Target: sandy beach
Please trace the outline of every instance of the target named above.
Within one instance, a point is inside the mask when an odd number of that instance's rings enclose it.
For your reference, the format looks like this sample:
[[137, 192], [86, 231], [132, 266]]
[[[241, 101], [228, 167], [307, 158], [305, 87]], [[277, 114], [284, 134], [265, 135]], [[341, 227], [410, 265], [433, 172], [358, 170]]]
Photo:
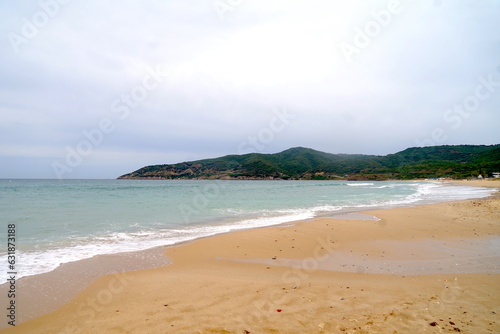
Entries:
[[[158, 268], [107, 275], [96, 279], [75, 297], [53, 312], [0, 332], [5, 333], [309, 333], [500, 333], [500, 197], [493, 196], [488, 198], [365, 212], [360, 215], [348, 215], [218, 235], [166, 249], [165, 254], [172, 264]], [[493, 181], [457, 182], [461, 185], [500, 188], [500, 182]], [[49, 301], [31, 300], [42, 309]]]

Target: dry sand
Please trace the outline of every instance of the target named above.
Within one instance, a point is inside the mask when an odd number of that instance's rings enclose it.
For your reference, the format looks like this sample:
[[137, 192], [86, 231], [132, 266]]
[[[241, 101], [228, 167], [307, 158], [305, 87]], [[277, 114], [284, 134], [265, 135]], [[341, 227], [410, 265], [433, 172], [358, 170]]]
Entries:
[[[330, 333], [500, 333], [500, 246], [500, 200], [497, 196], [489, 198], [368, 212], [381, 220], [322, 219], [285, 226], [271, 227], [219, 235], [168, 249], [166, 254], [174, 263], [165, 267], [105, 276], [98, 279], [68, 303], [54, 312], [1, 332], [6, 333]], [[481, 181], [478, 186], [500, 186], [500, 182]]]

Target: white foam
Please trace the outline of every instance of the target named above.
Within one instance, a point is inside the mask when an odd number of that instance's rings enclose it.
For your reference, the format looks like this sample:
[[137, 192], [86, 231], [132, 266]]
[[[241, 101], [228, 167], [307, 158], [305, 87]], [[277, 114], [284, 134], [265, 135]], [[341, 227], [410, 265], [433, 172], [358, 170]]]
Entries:
[[394, 200], [386, 202], [388, 205], [394, 205], [428, 203], [432, 203], [479, 198], [489, 197], [496, 190], [485, 188], [455, 186], [451, 186], [439, 183], [425, 183], [417, 185], [417, 192], [400, 200]]
[[416, 192], [410, 195], [405, 196], [400, 199], [396, 199], [384, 201], [349, 206], [349, 208], [358, 208], [383, 207], [390, 207], [410, 205], [415, 205], [429, 203], [434, 203], [470, 199], [482, 198], [487, 197], [496, 192], [496, 189], [486, 188], [456, 186], [452, 186], [436, 182], [427, 182], [423, 183], [399, 184], [387, 185], [392, 187], [403, 186], [412, 186], [416, 187]]
[[374, 183], [348, 183], [345, 185], [350, 186], [374, 186]]
[[438, 183], [429, 183], [429, 184], [419, 187], [418, 192], [422, 200], [437, 202], [448, 201], [482, 198], [487, 197], [496, 192], [496, 189], [486, 188], [470, 187], [458, 186], [454, 186]]
[[399, 187], [404, 187], [417, 186], [420, 184], [414, 183], [392, 183], [394, 184], [390, 184], [379, 186], [375, 186], [371, 188], [375, 189], [394, 188]]

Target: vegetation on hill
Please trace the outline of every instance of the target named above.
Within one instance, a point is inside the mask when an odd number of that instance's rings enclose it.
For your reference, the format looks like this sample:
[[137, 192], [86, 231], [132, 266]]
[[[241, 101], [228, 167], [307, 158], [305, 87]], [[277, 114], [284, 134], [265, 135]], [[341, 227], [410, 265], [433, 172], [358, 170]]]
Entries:
[[403, 151], [385, 156], [341, 154], [332, 154], [301, 147], [293, 148], [274, 154], [264, 154], [254, 153], [242, 155], [230, 155], [218, 158], [201, 160], [167, 165], [157, 165], [144, 167], [134, 172], [118, 177], [122, 179], [286, 179], [316, 180], [326, 179], [331, 180], [340, 179], [363, 180], [407, 179], [426, 178], [442, 178], [447, 177], [457, 179], [476, 177], [480, 174], [486, 177], [495, 172], [500, 172], [500, 145], [459, 145], [455, 146], [440, 146], [417, 148], [409, 148]]

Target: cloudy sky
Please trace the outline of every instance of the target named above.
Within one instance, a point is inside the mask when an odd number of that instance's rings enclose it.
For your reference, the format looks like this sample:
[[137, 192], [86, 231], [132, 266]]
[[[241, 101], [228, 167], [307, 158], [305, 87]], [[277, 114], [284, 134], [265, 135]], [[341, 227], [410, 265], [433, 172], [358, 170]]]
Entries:
[[142, 1], [70, 0], [0, 1], [0, 178], [113, 178], [146, 165], [177, 162], [248, 152], [275, 153], [291, 147], [302, 146], [333, 153], [389, 154], [409, 147], [451, 144], [500, 144], [500, 1], [410, 0], [363, 1], [359, 0], [148, 0]]

